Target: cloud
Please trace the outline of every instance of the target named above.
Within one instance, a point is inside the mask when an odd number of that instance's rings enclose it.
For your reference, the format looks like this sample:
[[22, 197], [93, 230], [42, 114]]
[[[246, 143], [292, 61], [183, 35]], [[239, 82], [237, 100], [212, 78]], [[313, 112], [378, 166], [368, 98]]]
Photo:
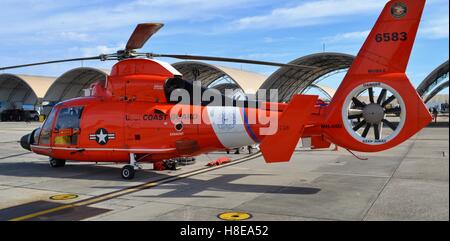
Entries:
[[376, 10], [380, 10], [386, 1], [374, 0], [361, 1], [359, 0], [320, 0], [318, 1], [306, 2], [293, 7], [277, 8], [265, 15], [261, 15], [242, 18], [232, 23], [232, 28], [240, 30], [247, 29], [276, 28], [280, 28], [297, 27], [315, 25], [332, 22], [335, 22], [337, 17], [347, 16], [367, 13]]
[[296, 40], [296, 38], [294, 37], [264, 37], [263, 40], [263, 42], [269, 44], [274, 43], [287, 42]]
[[238, 56], [238, 58], [249, 59], [261, 60], [262, 59], [275, 59], [291, 56], [291, 53], [286, 53], [288, 52], [282, 53], [270, 53], [264, 52], [266, 53], [251, 53], [243, 55]]
[[363, 31], [357, 31], [353, 32], [341, 33], [336, 35], [323, 38], [324, 41], [328, 43], [333, 43], [345, 41], [360, 41], [366, 39], [370, 32], [370, 30], [367, 30]]
[[58, 35], [63, 39], [67, 40], [84, 41], [90, 41], [94, 38], [89, 35], [84, 33], [75, 32], [71, 31], [66, 31], [62, 32]]
[[[251, 7], [251, 3], [257, 3], [257, 0], [236, 0], [232, 1], [210, 0], [174, 0], [170, 1], [156, 0], [136, 0], [127, 2], [123, 1], [116, 3], [107, 3], [100, 1], [93, 1], [93, 3], [79, 3], [81, 6], [71, 7], [74, 4], [69, 1], [67, 9], [59, 5], [62, 3], [55, 3], [58, 7], [48, 3], [48, 10], [40, 4], [30, 4], [35, 1], [27, 0], [31, 7], [27, 9], [22, 3], [13, 3], [16, 1], [6, 0], [11, 1], [10, 5], [5, 7], [2, 12], [7, 12], [4, 18], [9, 20], [0, 22], [0, 34], [29, 33], [35, 31], [58, 32], [58, 33], [66, 31], [87, 33], [96, 31], [102, 32], [123, 27], [128, 27], [140, 22], [159, 21], [165, 22], [172, 21], [184, 21], [188, 22], [205, 21], [212, 18], [217, 17], [227, 11], [235, 9]], [[51, 0], [44, 0], [47, 2]]]
[[85, 57], [96, 56], [100, 54], [109, 54], [114, 53], [117, 51], [125, 48], [125, 43], [118, 43], [120, 44], [112, 45], [99, 45], [91, 47], [84, 47], [78, 48], [80, 47], [74, 47], [70, 49], [70, 51], [75, 52], [81, 52], [84, 58]]
[[424, 22], [424, 26], [420, 32], [424, 37], [432, 39], [436, 39], [449, 38], [449, 16], [447, 13], [447, 16], [443, 16], [431, 19], [428, 21]]

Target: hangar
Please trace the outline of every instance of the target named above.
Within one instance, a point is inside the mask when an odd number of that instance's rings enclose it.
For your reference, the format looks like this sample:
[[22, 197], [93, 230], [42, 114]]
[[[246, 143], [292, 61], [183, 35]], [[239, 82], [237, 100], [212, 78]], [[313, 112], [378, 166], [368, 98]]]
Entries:
[[[449, 60], [443, 63], [431, 72], [421, 83], [416, 89], [419, 94], [424, 100], [425, 103], [427, 103], [441, 91], [449, 86], [448, 78], [449, 76]], [[443, 81], [448, 80], [445, 82]]]
[[[290, 63], [312, 65], [320, 68], [313, 70], [300, 70], [287, 67], [283, 67], [279, 69], [268, 78], [264, 75], [234, 68], [227, 67], [196, 61], [184, 61], [172, 64], [174, 67], [181, 72], [186, 79], [199, 80], [206, 87], [210, 87], [218, 89], [222, 91], [226, 89], [242, 90], [243, 94], [254, 94], [260, 89], [280, 88], [280, 99], [287, 102], [294, 93], [300, 93], [305, 91], [309, 88], [316, 88], [327, 96], [331, 98], [334, 91], [327, 87], [311, 84], [319, 82], [323, 78], [339, 70], [346, 70], [351, 64], [354, 57], [350, 55], [337, 53], [321, 53], [309, 55], [295, 60]], [[0, 77], [1, 99], [4, 102], [11, 102], [19, 99], [25, 103], [35, 105], [42, 102], [37, 101], [39, 98], [50, 107], [54, 103], [75, 97], [84, 95], [83, 91], [90, 86], [93, 82], [105, 80], [109, 74], [109, 70], [104, 70], [86, 67], [80, 67], [68, 71], [57, 78], [46, 77], [42, 80], [37, 77], [27, 77], [21, 78], [8, 74], [4, 74]], [[12, 91], [18, 87], [21, 91]], [[11, 96], [12, 92], [16, 93]]]
[[87, 67], [80, 67], [68, 71], [63, 74], [54, 81], [47, 91], [44, 97], [44, 101], [58, 102], [64, 100], [72, 98], [83, 95], [83, 90], [89, 87], [93, 83], [99, 81], [104, 81], [108, 75], [110, 71], [105, 70]]
[[312, 84], [306, 88], [303, 92], [303, 93], [307, 92], [311, 89], [315, 89], [319, 91], [323, 96], [325, 101], [331, 101], [331, 100], [334, 95], [336, 91], [336, 90], [326, 85], [317, 83], [318, 84]]
[[228, 85], [228, 87], [237, 87], [243, 90], [245, 94], [255, 94], [257, 91], [267, 78], [267, 76], [256, 73], [223, 66], [208, 64], [208, 63], [193, 61], [185, 61], [172, 64], [180, 73], [182, 73], [184, 78], [192, 80], [196, 80], [201, 81], [202, 85], [206, 87], [212, 87], [216, 84], [222, 84], [227, 83], [233, 85]]
[[80, 67], [68, 71], [63, 74], [55, 80], [47, 90], [43, 98], [43, 102], [45, 102], [44, 109], [44, 114], [48, 114], [55, 103], [68, 99], [84, 95], [84, 90], [88, 88], [93, 83], [99, 81], [105, 81], [109, 73], [108, 70], [105, 70], [87, 67]]
[[446, 88], [450, 87], [449, 86], [449, 82], [447, 79], [447, 81], [441, 84], [428, 94], [424, 100], [425, 103], [427, 103], [432, 99], [440, 92]]
[[350, 67], [354, 59], [354, 56], [348, 54], [336, 53], [318, 53], [305, 56], [292, 61], [290, 64], [306, 65], [310, 66], [319, 67], [311, 70], [303, 69], [297, 69], [289, 67], [281, 67], [268, 78], [261, 87], [261, 89], [269, 90], [270, 89], [278, 89], [279, 99], [280, 102], [288, 102], [295, 93], [303, 93], [308, 87], [324, 78], [337, 73], [340, 71], [344, 71]]
[[0, 112], [4, 109], [8, 109], [15, 108], [20, 109], [26, 106], [35, 106], [40, 104], [51, 84], [54, 82], [55, 78], [53, 77], [38, 76], [26, 75], [20, 75], [10, 74], [4, 73], [6, 74], [0, 74]]
[[[352, 55], [340, 53], [329, 53], [325, 52], [308, 55], [294, 60], [290, 64], [307, 65], [314, 66], [319, 68], [309, 70], [289, 67], [282, 67], [269, 76], [233, 68], [195, 61], [184, 61], [171, 64], [188, 79], [201, 81], [204, 86], [217, 89], [223, 92], [227, 89], [240, 90], [242, 95], [254, 94], [259, 90], [279, 89], [279, 102], [288, 102], [294, 94], [307, 92], [312, 89], [318, 90], [329, 101], [336, 91], [320, 82], [333, 75], [347, 71], [354, 59]], [[6, 74], [0, 74], [0, 110], [10, 108], [23, 108], [23, 106], [39, 106], [45, 102], [43, 114], [48, 113], [54, 103], [75, 97], [84, 95], [84, 91], [94, 82], [106, 80], [110, 71], [88, 67], [80, 67], [68, 71], [57, 78], [40, 76]], [[417, 89], [418, 92], [426, 102], [448, 86], [449, 61], [446, 61], [427, 76]]]

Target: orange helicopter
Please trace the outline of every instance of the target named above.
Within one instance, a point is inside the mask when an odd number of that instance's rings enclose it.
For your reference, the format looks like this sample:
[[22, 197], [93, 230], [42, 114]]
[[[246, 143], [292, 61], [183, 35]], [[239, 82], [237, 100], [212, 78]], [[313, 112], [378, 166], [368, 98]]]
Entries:
[[[222, 95], [203, 98], [208, 90], [191, 81], [183, 79], [182, 75], [169, 64], [153, 59], [157, 57], [232, 62], [303, 68], [314, 67], [270, 62], [203, 56], [138, 53], [134, 50], [141, 48], [147, 40], [164, 25], [155, 23], [139, 24], [131, 36], [125, 49], [116, 53], [84, 58], [59, 60], [0, 68], [0, 70], [45, 64], [84, 60], [118, 60], [105, 82], [94, 83], [91, 87], [91, 96], [72, 99], [58, 103], [52, 110], [41, 127], [22, 137], [21, 146], [38, 154], [49, 156], [51, 167], [63, 167], [66, 161], [127, 162], [120, 173], [124, 179], [132, 179], [139, 168], [138, 162], [150, 162], [157, 163], [179, 157], [191, 157], [204, 153], [260, 143], [260, 149], [267, 163], [289, 161], [300, 138], [311, 138], [311, 146], [316, 149], [329, 147], [332, 143], [349, 150], [364, 152], [376, 152], [386, 150], [402, 143], [427, 125], [433, 119], [405, 73], [426, 0], [394, 0], [388, 2], [330, 103], [325, 105], [314, 95], [294, 95], [290, 103], [278, 103], [269, 101], [231, 100]], [[195, 102], [195, 95], [186, 102], [172, 96], [180, 97], [183, 93], [192, 96], [196, 91], [203, 97]], [[214, 100], [221, 100], [218, 105]]]

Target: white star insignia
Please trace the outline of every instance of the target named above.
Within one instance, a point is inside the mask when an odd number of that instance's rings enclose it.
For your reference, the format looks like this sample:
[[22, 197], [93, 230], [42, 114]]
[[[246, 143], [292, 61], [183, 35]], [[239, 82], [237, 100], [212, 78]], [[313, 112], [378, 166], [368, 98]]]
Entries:
[[97, 138], [98, 138], [98, 142], [101, 143], [106, 143], [106, 138], [108, 135], [103, 133], [103, 129], [102, 131], [101, 129], [99, 134], [96, 134]]

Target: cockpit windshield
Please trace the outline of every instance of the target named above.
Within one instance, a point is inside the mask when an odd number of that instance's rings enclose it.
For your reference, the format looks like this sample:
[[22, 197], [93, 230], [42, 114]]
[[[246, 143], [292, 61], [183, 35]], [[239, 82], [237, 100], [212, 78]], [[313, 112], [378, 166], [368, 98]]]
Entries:
[[50, 144], [50, 139], [52, 130], [52, 126], [56, 113], [56, 108], [53, 108], [45, 121], [42, 127], [39, 140], [39, 144], [43, 145], [47, 145]]

